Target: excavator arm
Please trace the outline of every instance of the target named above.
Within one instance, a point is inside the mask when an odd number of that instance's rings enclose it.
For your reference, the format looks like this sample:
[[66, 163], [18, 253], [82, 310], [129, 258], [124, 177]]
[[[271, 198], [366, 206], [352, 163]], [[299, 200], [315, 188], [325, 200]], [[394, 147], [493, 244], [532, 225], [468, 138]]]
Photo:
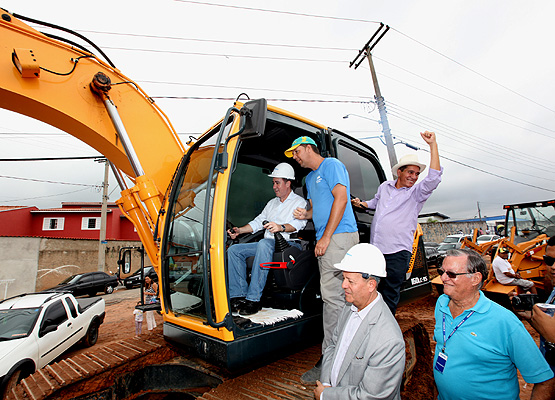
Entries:
[[[119, 70], [82, 48], [49, 37], [32, 28], [6, 11], [0, 9], [0, 107], [37, 119], [60, 129], [86, 143], [109, 159], [122, 191], [122, 198], [117, 202], [135, 225], [150, 258], [155, 263], [157, 248], [152, 234], [161, 206], [162, 200], [185, 149], [168, 119], [138, 85], [122, 74]], [[127, 187], [125, 176], [132, 184]]]

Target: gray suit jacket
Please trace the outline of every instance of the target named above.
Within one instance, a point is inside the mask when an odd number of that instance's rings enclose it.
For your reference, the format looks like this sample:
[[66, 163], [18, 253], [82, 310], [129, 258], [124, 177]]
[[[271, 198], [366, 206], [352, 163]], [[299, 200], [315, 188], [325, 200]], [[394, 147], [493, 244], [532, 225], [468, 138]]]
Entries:
[[[324, 400], [339, 399], [400, 399], [400, 387], [405, 365], [405, 345], [402, 333], [395, 319], [380, 295], [376, 303], [361, 324], [348, 348], [343, 363], [340, 368], [336, 387], [329, 387], [324, 390]], [[331, 383], [331, 370], [338, 346], [351, 311], [349, 304], [344, 307], [340, 315], [338, 324], [332, 337], [332, 343], [324, 350], [321, 377], [321, 382], [326, 383]]]

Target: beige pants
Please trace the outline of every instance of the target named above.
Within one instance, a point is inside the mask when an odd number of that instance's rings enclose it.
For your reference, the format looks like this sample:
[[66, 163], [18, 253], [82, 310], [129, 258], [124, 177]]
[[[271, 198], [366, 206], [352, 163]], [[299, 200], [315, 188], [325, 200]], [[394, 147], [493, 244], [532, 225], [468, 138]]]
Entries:
[[332, 335], [338, 322], [339, 315], [345, 304], [344, 292], [342, 288], [342, 272], [333, 266], [336, 263], [340, 263], [349, 249], [359, 242], [359, 235], [357, 231], [350, 233], [341, 233], [333, 235], [325, 254], [318, 259], [320, 274], [320, 285], [322, 298], [324, 303], [323, 308], [323, 323], [324, 337], [322, 347], [322, 353], [331, 342]]
[[146, 311], [145, 313], [147, 325], [147, 329], [150, 331], [154, 329], [157, 325], [155, 320], [154, 311]]

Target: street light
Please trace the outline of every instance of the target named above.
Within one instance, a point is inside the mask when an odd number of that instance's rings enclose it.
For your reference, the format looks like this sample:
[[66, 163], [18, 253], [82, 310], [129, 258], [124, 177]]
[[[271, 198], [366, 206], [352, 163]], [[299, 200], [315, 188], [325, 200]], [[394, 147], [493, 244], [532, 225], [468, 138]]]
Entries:
[[343, 119], [347, 119], [351, 116], [353, 116], [365, 119], [370, 120], [374, 122], [380, 123], [381, 125], [381, 121], [373, 119], [359, 115], [355, 114], [346, 114], [347, 115], [343, 116]]

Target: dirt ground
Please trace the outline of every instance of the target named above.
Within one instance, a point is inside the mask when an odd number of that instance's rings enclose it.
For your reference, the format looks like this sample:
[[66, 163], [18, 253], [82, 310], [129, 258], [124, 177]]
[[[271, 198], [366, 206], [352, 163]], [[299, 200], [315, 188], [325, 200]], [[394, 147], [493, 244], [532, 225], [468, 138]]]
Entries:
[[[117, 341], [135, 336], [134, 316], [133, 313], [135, 306], [140, 299], [140, 288], [128, 290], [120, 285], [112, 294], [102, 295], [106, 304], [106, 316], [104, 322], [100, 327], [98, 340], [95, 347], [104, 346]], [[163, 321], [162, 316], [154, 312], [157, 327], [152, 331], [161, 333]], [[64, 358], [70, 357], [85, 352], [90, 351], [90, 348], [79, 348], [65, 354]], [[142, 329], [142, 334], [146, 336], [149, 332], [144, 319]]]
[[[134, 289], [128, 290], [122, 287], [118, 287], [118, 289], [109, 295], [103, 295], [106, 302], [106, 317], [104, 323], [100, 326], [99, 338], [96, 346], [103, 346], [135, 335], [133, 310], [140, 296], [139, 289]], [[434, 321], [434, 312], [435, 304], [438, 296], [434, 289], [434, 293], [424, 298], [412, 303], [400, 306], [398, 312], [398, 317], [409, 317], [422, 322], [425, 327], [432, 342], [432, 352], [436, 346], [433, 340]], [[521, 400], [530, 400], [532, 385], [526, 385], [519, 374], [520, 385], [521, 389], [520, 396]], [[163, 321], [161, 316], [155, 313], [155, 317], [157, 324], [154, 332], [162, 333], [162, 325]], [[539, 343], [539, 336], [533, 328], [526, 322], [523, 323], [537, 343]], [[84, 352], [91, 350], [87, 348], [83, 349], [81, 348], [68, 353], [65, 357], [69, 357]], [[148, 334], [145, 321], [142, 330], [144, 336]]]

